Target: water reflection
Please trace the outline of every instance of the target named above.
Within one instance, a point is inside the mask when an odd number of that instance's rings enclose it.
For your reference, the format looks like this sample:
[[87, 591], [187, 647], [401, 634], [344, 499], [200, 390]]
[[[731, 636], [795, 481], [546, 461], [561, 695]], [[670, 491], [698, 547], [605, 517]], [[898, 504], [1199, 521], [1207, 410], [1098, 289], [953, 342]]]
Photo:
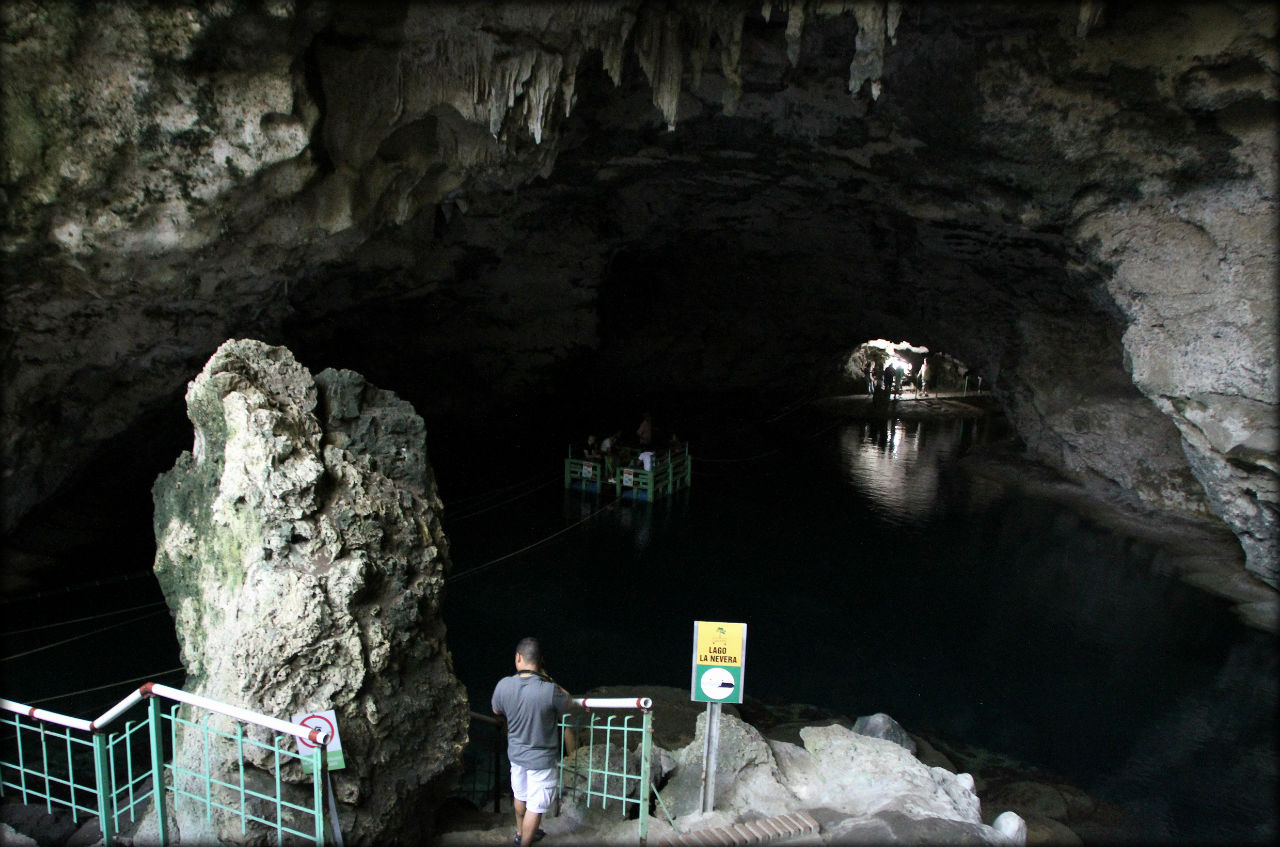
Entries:
[[579, 493], [566, 491], [563, 500], [563, 513], [566, 528], [581, 529], [585, 534], [598, 533], [616, 534], [629, 539], [634, 555], [638, 556], [646, 552], [652, 543], [655, 531], [662, 533], [676, 520], [687, 516], [689, 499], [687, 490], [657, 499], [653, 502], [624, 499], [615, 499], [611, 496], [584, 496]]
[[974, 421], [964, 420], [929, 424], [918, 420], [889, 419], [857, 423], [844, 427], [839, 438], [841, 454], [848, 482], [867, 498], [872, 509], [885, 520], [895, 524], [918, 523], [933, 515], [938, 503], [940, 467], [943, 461], [959, 454], [973, 438]]

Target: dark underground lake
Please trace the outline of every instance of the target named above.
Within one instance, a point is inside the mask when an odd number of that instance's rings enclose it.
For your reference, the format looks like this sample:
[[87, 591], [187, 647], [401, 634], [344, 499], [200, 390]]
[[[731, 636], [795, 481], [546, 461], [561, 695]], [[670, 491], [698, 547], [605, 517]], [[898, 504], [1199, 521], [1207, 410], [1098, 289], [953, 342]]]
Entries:
[[[440, 427], [428, 435], [453, 559], [443, 607], [456, 671], [468, 689], [473, 711], [485, 712], [493, 683], [508, 672], [512, 646], [527, 633], [543, 639], [552, 674], [575, 694], [606, 685], [689, 687], [692, 621], [725, 620], [748, 623], [745, 695], [765, 710], [798, 703], [851, 718], [883, 711], [940, 749], [1081, 788], [1107, 811], [1106, 824], [1084, 831], [1084, 843], [1263, 843], [1275, 836], [1275, 638], [1240, 624], [1226, 602], [1178, 581], [1160, 544], [1127, 535], [1063, 504], [997, 481], [980, 470], [1011, 437], [1002, 417], [865, 420], [814, 407], [767, 408], [747, 402], [703, 409], [687, 397], [649, 398], [659, 433], [675, 431], [689, 441], [695, 471], [691, 489], [649, 504], [563, 491], [561, 459], [591, 429], [633, 429], [644, 406], [530, 405], [469, 429]], [[146, 571], [150, 527], [142, 481], [119, 474], [83, 482], [76, 497], [99, 501], [102, 528], [82, 531], [81, 546], [63, 551], [76, 578], [5, 598], [4, 696], [77, 716], [93, 717], [118, 700], [139, 677], [181, 684], [176, 642], [155, 581]], [[47, 545], [77, 506], [66, 500], [42, 513]]]

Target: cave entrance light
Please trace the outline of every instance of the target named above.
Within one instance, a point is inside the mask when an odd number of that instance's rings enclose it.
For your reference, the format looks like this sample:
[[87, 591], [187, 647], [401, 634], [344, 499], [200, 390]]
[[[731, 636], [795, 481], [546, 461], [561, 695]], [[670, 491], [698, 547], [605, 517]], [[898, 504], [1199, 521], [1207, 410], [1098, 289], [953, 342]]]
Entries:
[[966, 365], [948, 354], [932, 351], [926, 346], [919, 346], [905, 340], [895, 342], [880, 338], [861, 343], [848, 353], [843, 364], [845, 376], [855, 381], [864, 392], [871, 395], [875, 390], [874, 377], [891, 365], [903, 372], [903, 385], [919, 385], [918, 378], [923, 378], [928, 389], [934, 392], [963, 390], [966, 377], [974, 376]]
[[874, 339], [862, 343], [847, 356], [844, 368], [846, 375], [860, 381], [866, 393], [871, 394], [875, 389], [874, 378], [891, 366], [903, 375], [903, 385], [909, 384], [923, 374], [927, 374], [927, 363], [930, 351], [928, 347], [915, 345], [907, 341], [891, 342], [885, 339]]

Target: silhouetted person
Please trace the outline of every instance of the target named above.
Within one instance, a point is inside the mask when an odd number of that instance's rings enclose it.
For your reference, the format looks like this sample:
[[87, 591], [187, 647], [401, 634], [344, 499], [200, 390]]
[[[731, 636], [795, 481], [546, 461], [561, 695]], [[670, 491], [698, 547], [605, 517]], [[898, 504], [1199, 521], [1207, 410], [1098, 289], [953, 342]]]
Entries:
[[637, 429], [636, 434], [640, 445], [646, 447], [651, 444], [653, 435], [652, 417], [650, 413], [646, 412], [641, 423]]

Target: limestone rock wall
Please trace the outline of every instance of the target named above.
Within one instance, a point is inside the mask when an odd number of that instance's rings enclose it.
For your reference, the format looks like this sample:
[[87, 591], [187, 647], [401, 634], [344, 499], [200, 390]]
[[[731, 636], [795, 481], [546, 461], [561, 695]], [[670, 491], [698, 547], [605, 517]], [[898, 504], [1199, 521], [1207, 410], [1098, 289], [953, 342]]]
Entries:
[[[325, 370], [314, 377], [286, 349], [251, 340], [230, 340], [221, 345], [187, 391], [188, 413], [195, 429], [194, 447], [155, 482], [156, 573], [174, 616], [188, 678], [185, 690], [285, 719], [312, 709], [336, 709], [348, 767], [333, 774], [346, 838], [358, 844], [401, 841], [429, 828], [432, 801], [460, 756], [468, 722], [465, 692], [453, 674], [439, 607], [448, 554], [422, 420], [409, 405], [350, 371]], [[179, 797], [177, 821], [184, 844], [210, 837], [239, 839], [240, 820], [216, 814], [211, 824]], [[203, 771], [202, 743], [179, 736], [176, 762]], [[296, 774], [303, 795], [311, 788]]]
[[[1276, 183], [1277, 17], [1271, 4], [1248, 2], [997, 4], [830, 2], [614, 3], [224, 3], [195, 6], [13, 2], [1, 6], [4, 217], [3, 513], [6, 530], [57, 490], [102, 444], [180, 393], [187, 376], [227, 337], [258, 337], [319, 348], [354, 336], [340, 325], [357, 321], [403, 340], [395, 354], [441, 376], [432, 402], [458, 411], [538, 395], [557, 380], [587, 379], [586, 360], [646, 391], [662, 376], [695, 391], [714, 385], [815, 393], [829, 389], [848, 350], [869, 338], [909, 339], [965, 360], [995, 386], [1033, 455], [1076, 478], [1148, 505], [1222, 520], [1238, 535], [1249, 571], [1277, 585]], [[685, 304], [630, 322], [617, 316], [662, 302]]]

